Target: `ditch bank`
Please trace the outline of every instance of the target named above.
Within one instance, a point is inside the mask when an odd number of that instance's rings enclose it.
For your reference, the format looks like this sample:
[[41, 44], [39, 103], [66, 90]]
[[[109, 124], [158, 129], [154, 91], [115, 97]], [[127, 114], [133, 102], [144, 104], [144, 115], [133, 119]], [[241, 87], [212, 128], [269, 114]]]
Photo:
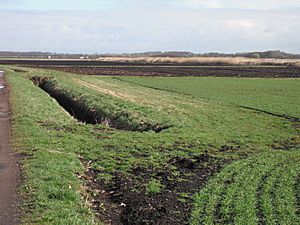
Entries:
[[109, 126], [116, 129], [130, 131], [136, 131], [140, 132], [149, 131], [153, 131], [157, 133], [169, 128], [171, 127], [168, 125], [164, 125], [156, 123], [154, 124], [147, 122], [141, 121], [137, 121], [132, 118], [128, 112], [116, 108], [116, 109], [103, 105], [102, 108], [98, 107], [90, 106], [85, 99], [81, 96], [76, 96], [71, 92], [60, 87], [54, 79], [50, 77], [36, 77], [31, 77], [31, 81], [37, 86], [49, 94], [53, 98], [73, 117], [79, 121], [89, 124], [101, 124]]

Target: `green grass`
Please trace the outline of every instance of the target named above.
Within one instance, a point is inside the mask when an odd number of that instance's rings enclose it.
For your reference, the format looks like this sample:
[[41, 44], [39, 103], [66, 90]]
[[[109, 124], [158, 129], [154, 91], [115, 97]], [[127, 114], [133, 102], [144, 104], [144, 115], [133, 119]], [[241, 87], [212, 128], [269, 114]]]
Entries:
[[[54, 79], [43, 81], [42, 82], [43, 89], [52, 95], [57, 96], [56, 98], [63, 98], [66, 100], [71, 100], [79, 106], [84, 113], [83, 114], [93, 114], [97, 111], [97, 117], [100, 121], [108, 123], [112, 125], [112, 127], [119, 129], [135, 131], [141, 131], [154, 130], [158, 126], [163, 128], [172, 126], [172, 122], [168, 120], [161, 115], [161, 117], [157, 117], [155, 113], [149, 108], [143, 107], [124, 101], [116, 100], [110, 96], [100, 95], [90, 90], [86, 90], [80, 85], [74, 85], [74, 83], [69, 83], [61, 79]], [[91, 113], [91, 109], [94, 111]]]
[[239, 161], [228, 166], [208, 183], [207, 186], [196, 195], [192, 217], [191, 224], [258, 224], [258, 222], [265, 224], [299, 224], [300, 219], [296, 212], [297, 204], [293, 187], [295, 187], [296, 177], [300, 172], [300, 150], [293, 152], [286, 152], [282, 151], [265, 153], [257, 155], [248, 159]]
[[135, 84], [184, 94], [197, 98], [201, 98], [219, 101], [223, 103], [228, 103], [242, 106], [255, 108], [273, 113], [297, 117], [298, 119], [300, 116], [300, 79], [279, 79], [247, 78], [214, 78], [210, 77], [200, 78], [191, 77], [187, 78], [150, 78], [146, 77], [138, 78], [127, 77], [125, 78], [118, 78], [118, 79]]
[[154, 194], [155, 194], [159, 193], [164, 186], [160, 183], [161, 182], [155, 179], [151, 179], [153, 180], [150, 180], [146, 187], [146, 192], [151, 195]]
[[[4, 66], [11, 89], [13, 137], [16, 149], [25, 154], [23, 165], [25, 179], [22, 192], [26, 197], [24, 207], [25, 213], [24, 222], [30, 224], [88, 224], [99, 223], [86, 201], [85, 182], [77, 178], [86, 171], [82, 162], [90, 161], [91, 167], [99, 172], [97, 179], [103, 179], [109, 183], [116, 173], [133, 178], [132, 168], [150, 168], [154, 170], [169, 170], [174, 174], [178, 174], [179, 170], [168, 162], [178, 156], [189, 159], [206, 153], [219, 159], [235, 161], [213, 177], [195, 198], [195, 203], [192, 215], [192, 224], [215, 223], [215, 207], [222, 209], [219, 213], [220, 222], [257, 224], [257, 190], [259, 186], [263, 190], [259, 197], [259, 202], [266, 221], [274, 222], [281, 221], [285, 223], [299, 221], [295, 209], [295, 179], [298, 173], [299, 156], [297, 148], [299, 144], [299, 134], [292, 123], [285, 119], [242, 108], [238, 105], [246, 106], [295, 117], [299, 115], [299, 89], [299, 80], [196, 78], [120, 78], [74, 75], [58, 72], [23, 68], [27, 73], [16, 73]], [[61, 89], [66, 90], [75, 98], [83, 98], [91, 108], [98, 107], [111, 113], [122, 111], [127, 113], [136, 121], [148, 121], [152, 123], [173, 124], [171, 128], [158, 133], [152, 132], [136, 132], [113, 129], [102, 125], [89, 125], [80, 123], [72, 118], [46, 93], [36, 86], [29, 80], [32, 76], [53, 77]], [[142, 185], [151, 196], [165, 188], [159, 180], [153, 179]], [[283, 145], [292, 140], [295, 147], [293, 151], [274, 151], [273, 146]], [[177, 195], [192, 198], [193, 194], [179, 193]], [[221, 152], [222, 146], [228, 146], [230, 150]], [[106, 94], [104, 90], [113, 91], [116, 95]], [[77, 80], [85, 82], [91, 86], [79, 84]], [[261, 184], [261, 178], [266, 178], [266, 184]]]
[[[24, 223], [49, 224], [94, 224], [94, 218], [92, 213], [82, 199], [83, 189], [82, 182], [76, 178], [76, 173], [83, 173], [84, 169], [79, 160], [76, 152], [82, 145], [80, 140], [85, 138], [84, 134], [87, 130], [91, 129], [77, 123], [67, 115], [63, 111], [56, 102], [50, 100], [48, 96], [32, 86], [31, 81], [15, 74], [10, 71], [6, 71], [9, 84], [12, 88], [10, 93], [13, 112], [12, 120], [14, 143], [15, 149], [25, 155], [23, 163], [23, 173], [25, 181], [22, 188], [22, 192], [25, 198], [25, 202], [24, 209], [27, 215], [24, 219]], [[64, 132], [66, 128], [72, 129], [76, 129], [77, 133]], [[79, 137], [82, 132], [83, 136]]]

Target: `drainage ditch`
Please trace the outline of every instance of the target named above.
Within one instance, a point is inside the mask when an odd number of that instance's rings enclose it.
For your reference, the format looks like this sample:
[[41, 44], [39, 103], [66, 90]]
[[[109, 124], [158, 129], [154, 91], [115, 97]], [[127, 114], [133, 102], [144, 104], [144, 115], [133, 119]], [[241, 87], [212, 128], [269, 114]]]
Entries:
[[89, 124], [100, 124], [107, 125], [114, 128], [122, 130], [143, 132], [144, 131], [149, 131], [151, 130], [157, 133], [163, 130], [170, 128], [170, 126], [166, 126], [159, 124], [153, 124], [145, 122], [137, 122], [132, 119], [127, 112], [123, 111], [113, 112], [108, 113], [98, 108], [96, 109], [92, 107], [88, 106], [84, 99], [77, 97], [73, 96], [70, 92], [59, 87], [56, 81], [49, 77], [32, 77], [31, 80], [35, 85], [39, 87], [46, 92], [60, 104], [71, 116], [80, 121]]

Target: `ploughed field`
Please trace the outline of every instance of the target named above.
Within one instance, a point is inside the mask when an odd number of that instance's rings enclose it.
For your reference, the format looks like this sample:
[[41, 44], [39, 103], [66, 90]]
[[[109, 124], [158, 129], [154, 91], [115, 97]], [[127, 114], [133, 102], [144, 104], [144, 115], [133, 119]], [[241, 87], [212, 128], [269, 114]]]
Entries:
[[263, 63], [259, 65], [238, 65], [219, 62], [219, 63], [214, 62], [182, 63], [153, 63], [131, 62], [114, 62], [91, 60], [20, 60], [22, 59], [14, 60], [7, 60], [1, 59], [0, 64], [17, 65], [36, 68], [40, 68], [56, 70], [66, 72], [89, 75], [127, 76], [166, 76], [183, 77], [187, 76], [204, 77], [210, 76], [219, 77], [263, 77], [267, 78], [274, 77], [289, 78], [296, 77], [300, 77], [300, 67], [287, 64]]
[[[166, 77], [88, 76], [41, 69], [7, 66], [3, 66], [11, 89], [12, 118], [14, 145], [17, 150], [23, 153], [24, 184], [22, 190], [24, 198], [24, 222], [42, 224], [202, 224], [300, 224], [300, 80], [296, 78], [285, 79], [200, 77]], [[264, 76], [270, 76], [263, 70]]]

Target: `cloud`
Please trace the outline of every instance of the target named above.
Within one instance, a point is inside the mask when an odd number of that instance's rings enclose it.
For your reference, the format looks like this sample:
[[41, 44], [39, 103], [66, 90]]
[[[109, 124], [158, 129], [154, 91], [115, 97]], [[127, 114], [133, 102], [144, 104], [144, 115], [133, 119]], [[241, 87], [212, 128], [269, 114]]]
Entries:
[[250, 1], [232, 0], [163, 0], [165, 1], [157, 0], [87, 0], [83, 1], [63, 0], [0, 0], [0, 8], [5, 9], [37, 10], [61, 10], [65, 11], [80, 10], [91, 11], [116, 9], [130, 9], [130, 10], [142, 8], [150, 8], [155, 9], [170, 8], [168, 9], [177, 8], [204, 9], [207, 8], [232, 9], [257, 10], [268, 10], [288, 8], [300, 8], [300, 0], [254, 0]]
[[17, 2], [20, 0], [0, 0], [0, 4], [4, 4]]
[[23, 1], [21, 0], [0, 0], [0, 6], [4, 6], [3, 7], [11, 5], [13, 6], [17, 6], [16, 5], [21, 3]]
[[4, 10], [0, 11], [0, 50], [29, 51], [74, 52], [102, 53], [109, 52], [137, 52], [153, 50], [187, 50], [197, 52], [209, 52], [213, 51], [228, 52], [279, 49], [291, 52], [300, 52], [300, 10], [254, 11], [223, 9], [201, 9], [175, 8], [171, 10], [148, 7], [137, 10], [112, 10], [99, 12], [43, 11], [45, 12], [33, 11]]
[[278, 0], [254, 0], [250, 1], [232, 0], [175, 0], [175, 3], [179, 6], [184, 6], [192, 8], [227, 8], [236, 9], [267, 10], [276, 9], [300, 7], [300, 1], [298, 0], [284, 0], [286, 1]]
[[127, 1], [117, 0], [112, 1], [106, 0], [88, 0], [84, 1], [62, 0], [0, 0], [0, 8], [5, 9], [29, 10], [60, 10], [64, 11], [81, 10], [91, 11], [111, 9], [116, 8]]

